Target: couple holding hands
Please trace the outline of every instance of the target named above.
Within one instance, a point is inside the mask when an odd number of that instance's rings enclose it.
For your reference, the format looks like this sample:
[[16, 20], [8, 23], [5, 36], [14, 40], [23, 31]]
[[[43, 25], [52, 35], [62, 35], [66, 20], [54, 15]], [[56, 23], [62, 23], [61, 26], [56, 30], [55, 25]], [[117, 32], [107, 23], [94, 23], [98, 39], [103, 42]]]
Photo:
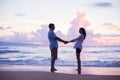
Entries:
[[74, 46], [74, 47], [76, 50], [76, 54], [78, 69], [77, 68], [78, 74], [81, 74], [81, 64], [80, 55], [82, 48], [82, 44], [86, 37], [86, 30], [84, 28], [80, 28], [79, 31], [80, 35], [76, 38], [72, 40], [68, 41], [65, 41], [55, 35], [57, 34], [54, 33], [55, 27], [56, 26], [52, 23], [50, 23], [49, 26], [48, 38], [50, 43], [49, 48], [50, 46], [51, 56], [51, 67], [50, 71], [53, 72], [57, 70], [54, 65], [55, 63], [56, 58], [57, 59], [58, 46], [58, 42], [56, 41], [64, 42], [62, 43], [66, 44], [70, 42], [76, 42]]

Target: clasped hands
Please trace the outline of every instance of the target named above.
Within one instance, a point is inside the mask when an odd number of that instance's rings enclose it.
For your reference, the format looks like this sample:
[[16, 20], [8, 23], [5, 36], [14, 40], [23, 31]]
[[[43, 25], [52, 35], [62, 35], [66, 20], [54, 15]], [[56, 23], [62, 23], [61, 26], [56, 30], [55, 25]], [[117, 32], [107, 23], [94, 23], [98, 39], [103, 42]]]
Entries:
[[71, 41], [63, 41], [64, 44], [66, 44], [70, 42]]

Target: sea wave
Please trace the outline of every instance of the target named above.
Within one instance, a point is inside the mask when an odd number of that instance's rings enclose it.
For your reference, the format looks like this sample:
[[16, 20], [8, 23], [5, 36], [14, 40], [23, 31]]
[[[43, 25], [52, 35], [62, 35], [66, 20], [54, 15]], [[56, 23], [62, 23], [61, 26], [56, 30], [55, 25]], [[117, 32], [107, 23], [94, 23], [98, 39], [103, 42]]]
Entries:
[[9, 47], [2, 46], [2, 48], [0, 45], [0, 49], [8, 49]]
[[50, 65], [50, 61], [38, 60], [29, 59], [25, 60], [9, 60], [7, 59], [5, 60], [6, 59], [2, 60], [1, 59], [0, 64], [16, 65], [44, 65], [45, 66]]
[[20, 51], [18, 50], [0, 50], [0, 54], [7, 53], [20, 53]]
[[102, 67], [120, 67], [120, 61], [84, 61], [83, 64], [83, 66], [89, 66]]
[[120, 50], [108, 50], [110, 51], [104, 50], [101, 50], [97, 51], [90, 51], [86, 53], [120, 53]]
[[[35, 59], [37, 60], [33, 59], [28, 59], [24, 60], [20, 59], [22, 60], [18, 59], [20, 60], [16, 60], [2, 59], [0, 57], [0, 64], [16, 65], [31, 65], [42, 66], [40, 65], [49, 66], [50, 64], [50, 58], [46, 59], [46, 58], [41, 60]], [[120, 67], [120, 61], [82, 61], [81, 65], [83, 66], [94, 67]], [[56, 63], [57, 66], [76, 66], [77, 65], [76, 61], [69, 61], [61, 60], [57, 60]]]
[[[38, 48], [32, 47], [10, 47], [12, 46], [6, 47], [6, 46], [4, 47], [0, 47], [0, 66], [1, 64], [16, 65], [34, 65], [39, 66], [43, 65], [46, 66], [50, 66], [51, 59], [50, 54], [50, 50], [49, 52], [48, 47], [36, 47]], [[101, 67], [120, 67], [120, 61], [119, 56], [120, 58], [119, 54], [120, 52], [119, 48], [115, 47], [110, 47], [112, 48], [106, 47], [108, 48], [103, 47], [99, 47], [96, 49], [89, 47], [85, 49], [83, 49], [82, 59], [83, 58], [82, 60], [86, 60], [81, 62], [82, 66], [86, 66]], [[56, 61], [55, 65], [62, 66], [77, 66], [77, 62], [75, 58], [74, 60], [75, 55], [75, 51], [74, 50], [70, 50], [72, 49], [68, 47], [67, 48], [66, 50], [65, 47], [61, 47], [58, 51], [59, 51], [58, 58]], [[111, 54], [108, 54], [109, 53]]]

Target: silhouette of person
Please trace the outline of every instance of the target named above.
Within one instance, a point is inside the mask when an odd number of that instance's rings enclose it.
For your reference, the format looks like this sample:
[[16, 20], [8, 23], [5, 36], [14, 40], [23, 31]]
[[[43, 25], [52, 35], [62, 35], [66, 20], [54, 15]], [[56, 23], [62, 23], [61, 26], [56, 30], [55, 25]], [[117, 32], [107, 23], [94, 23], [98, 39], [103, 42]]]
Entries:
[[76, 38], [68, 42], [76, 42], [74, 46], [74, 47], [76, 50], [76, 55], [78, 68], [77, 70], [79, 75], [80, 73], [81, 75], [81, 64], [80, 55], [82, 48], [82, 44], [86, 37], [86, 30], [84, 28], [80, 28], [79, 31], [80, 35]]
[[54, 34], [55, 26], [53, 23], [50, 23], [49, 26], [48, 38], [50, 43], [49, 45], [51, 52], [51, 67], [50, 71], [53, 72], [57, 70], [54, 65], [55, 63], [56, 58], [57, 60], [58, 47], [58, 42], [57, 41], [63, 42], [65, 44], [69, 43], [68, 42], [61, 39], [62, 38], [57, 37], [55, 33]]

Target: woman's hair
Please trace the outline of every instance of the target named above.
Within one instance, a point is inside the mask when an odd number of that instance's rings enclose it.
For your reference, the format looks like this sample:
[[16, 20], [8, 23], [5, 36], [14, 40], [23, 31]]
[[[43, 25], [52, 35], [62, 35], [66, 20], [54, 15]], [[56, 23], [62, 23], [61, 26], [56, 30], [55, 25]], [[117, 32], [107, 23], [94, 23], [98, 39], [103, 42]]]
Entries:
[[86, 30], [83, 28], [78, 29], [80, 30], [80, 33], [84, 35], [84, 40], [86, 37]]

